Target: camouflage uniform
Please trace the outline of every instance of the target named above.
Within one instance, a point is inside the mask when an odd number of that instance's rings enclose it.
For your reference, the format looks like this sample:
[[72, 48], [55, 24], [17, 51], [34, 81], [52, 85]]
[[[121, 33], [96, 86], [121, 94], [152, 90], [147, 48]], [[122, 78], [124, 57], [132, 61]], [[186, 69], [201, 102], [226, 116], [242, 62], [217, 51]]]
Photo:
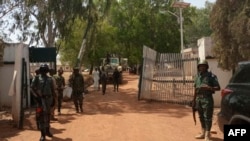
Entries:
[[38, 127], [41, 131], [41, 136], [40, 141], [44, 141], [45, 139], [45, 135], [46, 135], [50, 137], [54, 136], [50, 133], [49, 128], [50, 130], [50, 114], [51, 106], [53, 101], [53, 97], [56, 93], [56, 86], [55, 86], [51, 77], [47, 76], [47, 74], [46, 74], [49, 70], [47, 65], [45, 64], [40, 67], [40, 70], [41, 74], [33, 79], [31, 85], [32, 90], [36, 93], [38, 103], [36, 111], [37, 117], [36, 117], [38, 125]]
[[69, 86], [72, 87], [72, 97], [75, 107], [77, 113], [79, 112], [79, 108], [80, 106], [80, 111], [83, 112], [83, 101], [84, 85], [84, 79], [83, 75], [79, 73], [79, 69], [78, 68], [74, 68], [74, 73], [70, 76], [69, 81]]
[[58, 90], [56, 82], [55, 71], [54, 69], [50, 69], [49, 73], [51, 77], [53, 84], [54, 85], [56, 86], [56, 91], [55, 95], [53, 95], [53, 102], [52, 102], [50, 120], [54, 120], [54, 121], [58, 119], [56, 118], [55, 117], [55, 110], [58, 103], [58, 91], [57, 90]]
[[[209, 134], [210, 131], [212, 126], [212, 118], [213, 114], [214, 102], [212, 94], [214, 93], [214, 89], [212, 88], [218, 88], [219, 90], [220, 86], [218, 80], [216, 76], [210, 72], [208, 72], [207, 70], [202, 73], [200, 71], [197, 76], [195, 78], [194, 84], [196, 96], [195, 101], [195, 108], [196, 108], [198, 112], [203, 133], [195, 137], [198, 138], [196, 139], [207, 138], [204, 140], [209, 140], [209, 135], [208, 135], [206, 137], [205, 132], [209, 132], [206, 134]], [[204, 64], [208, 66], [206, 60]], [[206, 87], [206, 89], [202, 89], [202, 87]], [[199, 64], [202, 65], [202, 63]]]
[[58, 75], [54, 75], [54, 77], [56, 81], [58, 96], [58, 101], [57, 99], [58, 105], [57, 105], [58, 107], [58, 114], [61, 114], [61, 108], [63, 96], [63, 92], [65, 85], [65, 79], [62, 75], [63, 71], [59, 70], [58, 71]]
[[114, 92], [117, 91], [118, 92], [119, 87], [119, 83], [120, 73], [116, 67], [113, 73], [113, 82], [114, 88]]

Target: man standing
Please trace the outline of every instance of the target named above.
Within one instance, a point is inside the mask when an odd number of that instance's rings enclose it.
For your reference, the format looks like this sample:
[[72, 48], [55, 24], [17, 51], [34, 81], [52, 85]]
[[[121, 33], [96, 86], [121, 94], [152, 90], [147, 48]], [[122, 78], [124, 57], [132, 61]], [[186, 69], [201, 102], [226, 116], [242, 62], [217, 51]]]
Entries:
[[205, 139], [205, 141], [210, 141], [210, 132], [212, 125], [212, 119], [214, 107], [214, 102], [212, 94], [216, 91], [220, 90], [220, 86], [218, 81], [216, 75], [215, 75], [208, 71], [209, 66], [207, 61], [205, 60], [201, 60], [198, 64], [198, 73], [195, 79], [194, 86], [195, 88], [193, 104], [193, 108], [197, 109], [198, 111], [199, 116], [202, 129], [202, 133], [194, 137], [197, 139]]
[[63, 70], [61, 69], [58, 70], [58, 75], [55, 76], [57, 86], [58, 96], [58, 101], [57, 99], [58, 105], [57, 104], [58, 108], [58, 115], [62, 114], [61, 113], [61, 108], [63, 96], [63, 91], [65, 87], [65, 78], [61, 75], [63, 75]]
[[119, 85], [120, 73], [116, 67], [113, 73], [113, 82], [114, 88], [114, 92], [117, 91], [118, 92]]
[[83, 112], [83, 101], [84, 85], [84, 79], [83, 75], [79, 73], [79, 69], [80, 68], [76, 67], [73, 69], [73, 73], [74, 74], [70, 75], [69, 80], [69, 86], [72, 87], [72, 97], [75, 107], [77, 113], [79, 113], [79, 109], [80, 107], [80, 111]]
[[102, 94], [105, 95], [106, 91], [107, 79], [107, 75], [105, 71], [103, 65], [102, 67], [101, 76], [100, 80], [101, 78], [102, 90]]
[[[56, 121], [58, 119], [56, 118], [55, 117], [55, 110], [57, 106], [58, 101], [58, 91], [55, 92], [57, 92], [54, 96], [53, 94], [53, 101], [51, 107], [51, 115], [50, 120]], [[56, 85], [56, 90], [58, 90], [57, 87], [56, 81], [56, 77], [55, 73], [56, 75], [55, 69], [50, 69], [49, 72], [49, 74], [51, 78], [54, 85]]]
[[94, 84], [94, 90], [98, 90], [99, 85], [100, 73], [98, 70], [98, 68], [94, 68], [96, 69], [94, 70], [92, 76], [93, 74]]
[[32, 79], [31, 88], [34, 93], [36, 93], [38, 104], [38, 108], [36, 109], [37, 115], [36, 119], [38, 120], [38, 125], [41, 132], [41, 136], [40, 141], [45, 141], [45, 136], [53, 137], [53, 136], [50, 132], [50, 115], [51, 107], [53, 99], [53, 96], [56, 95], [56, 85], [54, 85], [52, 78], [47, 75], [48, 71], [49, 73], [49, 68], [47, 64], [42, 64], [39, 69], [40, 75], [36, 77], [34, 77], [33, 81]]

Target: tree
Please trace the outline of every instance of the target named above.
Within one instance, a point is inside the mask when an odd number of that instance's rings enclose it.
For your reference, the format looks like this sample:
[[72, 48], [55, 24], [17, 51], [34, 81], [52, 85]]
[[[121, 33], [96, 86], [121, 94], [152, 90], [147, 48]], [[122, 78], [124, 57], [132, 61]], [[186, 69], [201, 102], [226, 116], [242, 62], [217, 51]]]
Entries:
[[[68, 38], [63, 39], [58, 43], [61, 44], [62, 42], [63, 49], [61, 55], [64, 60], [69, 57], [68, 56], [67, 51], [71, 50], [75, 57], [75, 62], [74, 60], [70, 60], [72, 67], [72, 62], [79, 65], [79, 63], [80, 65], [82, 60], [78, 60], [77, 57], [76, 57], [80, 50], [83, 50], [83, 54], [79, 54], [79, 55], [83, 55], [83, 61], [87, 64], [91, 64], [91, 66], [98, 63], [95, 61], [100, 59], [98, 54], [104, 53], [99, 49], [98, 50], [99, 44], [99, 42], [104, 40], [104, 38], [103, 37], [100, 41], [99, 36], [101, 32], [102, 34], [102, 23], [105, 23], [105, 18], [108, 13], [109, 8], [111, 4], [111, 0], [101, 1], [90, 0], [87, 5], [88, 9], [86, 20], [77, 19], [76, 23], [72, 24], [72, 32], [68, 34]], [[83, 41], [85, 44], [86, 38], [87, 40], [86, 44], [82, 45]], [[78, 29], [84, 29], [84, 33], [80, 30]], [[69, 49], [73, 46], [75, 48], [73, 49]], [[110, 41], [111, 44], [112, 40], [107, 40]], [[70, 42], [72, 41], [77, 41], [75, 42]], [[106, 46], [102, 46], [100, 47], [104, 47]], [[72, 55], [69, 56], [72, 57]], [[77, 63], [76, 61], [77, 58]]]
[[163, 9], [168, 9], [172, 10], [168, 1], [157, 0], [153, 1], [149, 0], [143, 0], [131, 1], [122, 0], [117, 3], [117, 5], [112, 8], [111, 13], [111, 18], [112, 20], [111, 25], [117, 28], [117, 39], [121, 46], [123, 46], [125, 50], [125, 55], [129, 56], [129, 60], [130, 64], [135, 64], [140, 63], [142, 56], [142, 48], [144, 44], [160, 52], [179, 52], [180, 48], [180, 38], [177, 36], [180, 36], [179, 32], [179, 28], [176, 17], [175, 17], [167, 13], [163, 14], [159, 11]]
[[12, 22], [11, 21], [10, 19], [9, 21], [10, 16], [14, 11], [15, 13], [15, 11], [20, 4], [22, 2], [18, 1], [11, 1], [5, 2], [1, 1], [0, 4], [0, 12], [1, 10], [0, 15], [0, 38], [6, 41], [12, 41], [9, 37], [9, 33], [12, 31], [8, 31], [4, 30], [9, 27]]
[[84, 18], [87, 7], [81, 4], [86, 1], [78, 0], [71, 1], [67, 0], [46, 0], [48, 1], [40, 0], [20, 0], [19, 9], [14, 12], [13, 16], [15, 21], [11, 27], [11, 31], [19, 30], [23, 33], [19, 38], [19, 40], [26, 41], [30, 40], [30, 43], [39, 43], [40, 39], [45, 47], [51, 47], [55, 46], [56, 38], [65, 38], [70, 31], [71, 31], [71, 27], [69, 23], [73, 23], [76, 17], [80, 17]]
[[206, 37], [211, 36], [212, 32], [211, 28], [210, 27], [210, 21], [209, 23], [210, 18], [209, 16], [213, 6], [213, 3], [206, 2], [205, 8], [200, 8], [192, 7], [188, 9], [189, 15], [185, 15], [190, 17], [186, 20], [185, 18], [184, 34], [185, 32], [184, 36], [186, 40], [185, 39], [185, 44], [189, 47], [197, 47], [197, 40], [203, 37]]
[[250, 44], [249, 37], [250, 39], [249, 24], [250, 23], [249, 16], [249, 12], [250, 0], [243, 0], [239, 1], [235, 0], [217, 0], [214, 6], [210, 15], [210, 19], [211, 27], [213, 31], [212, 37], [214, 44], [213, 50], [218, 61], [219, 65], [222, 69], [231, 70], [235, 69], [239, 61], [248, 60], [250, 59]]

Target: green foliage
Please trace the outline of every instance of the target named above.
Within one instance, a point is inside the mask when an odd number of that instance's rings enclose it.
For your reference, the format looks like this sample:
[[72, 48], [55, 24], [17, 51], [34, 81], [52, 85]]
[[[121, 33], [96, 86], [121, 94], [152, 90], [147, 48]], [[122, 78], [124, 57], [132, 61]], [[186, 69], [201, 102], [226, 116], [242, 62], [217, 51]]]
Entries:
[[125, 53], [129, 59], [130, 64], [135, 64], [140, 62], [142, 57], [142, 49], [144, 44], [158, 51], [163, 52], [179, 52], [180, 48], [180, 40], [179, 26], [177, 23], [177, 18], [169, 14], [164, 14], [160, 13], [160, 9], [170, 9], [170, 3], [163, 1], [157, 1], [143, 0], [131, 1], [122, 0], [116, 5], [112, 7], [111, 12], [112, 25], [117, 28], [117, 33], [116, 37], [121, 46], [125, 48]]
[[245, 0], [239, 1], [235, 0], [227, 1], [221, 0], [217, 0], [217, 1], [211, 13], [211, 25], [213, 32], [212, 36], [214, 43], [214, 52], [216, 56], [219, 60], [219, 67], [228, 70], [235, 69], [239, 61], [248, 60], [250, 59], [250, 55], [249, 44], [250, 44], [249, 37], [250, 39], [249, 25], [250, 21], [247, 12], [250, 5], [249, 0]]
[[62, 40], [62, 39], [57, 42], [60, 46], [60, 53], [59, 51], [61, 61], [69, 63], [72, 67], [75, 65], [77, 56], [79, 52], [81, 46], [83, 34], [83, 32], [86, 27], [86, 22], [82, 20], [78, 19], [76, 19], [74, 23], [71, 25], [72, 29], [72, 31], [69, 35], [68, 33], [66, 40]]
[[188, 20], [190, 21], [186, 21], [186, 18], [185, 21], [184, 31], [185, 41], [185, 45], [189, 47], [197, 47], [197, 40], [203, 37], [207, 37], [211, 35], [212, 33], [212, 31], [210, 27], [209, 18], [210, 18], [209, 16], [212, 9], [212, 4], [208, 2], [205, 8], [197, 9], [196, 7], [192, 7], [188, 9], [188, 15], [185, 15], [185, 17], [190, 17]]
[[[22, 5], [21, 10], [17, 10], [13, 15], [14, 19], [16, 20], [11, 30], [19, 30], [23, 31], [21, 39], [25, 41], [30, 38], [30, 44], [42, 42], [45, 47], [53, 47], [55, 42], [55, 38], [64, 38], [71, 30], [71, 26], [69, 26], [69, 23], [73, 23], [74, 19], [78, 17], [84, 17], [87, 8], [82, 6], [82, 0], [76, 0], [72, 1], [66, 0], [62, 1], [62, 0], [26, 0], [19, 4]], [[33, 28], [33, 30], [28, 30]]]

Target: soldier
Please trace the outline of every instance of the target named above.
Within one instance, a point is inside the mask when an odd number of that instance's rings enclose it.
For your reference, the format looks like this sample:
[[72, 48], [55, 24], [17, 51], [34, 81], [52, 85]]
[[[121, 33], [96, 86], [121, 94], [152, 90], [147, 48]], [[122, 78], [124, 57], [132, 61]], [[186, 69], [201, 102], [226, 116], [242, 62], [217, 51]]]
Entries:
[[[51, 106], [52, 106], [51, 109], [51, 115], [50, 120], [56, 121], [58, 119], [56, 118], [55, 117], [55, 110], [57, 106], [58, 101], [58, 91], [55, 92], [57, 92], [54, 96], [53, 94], [53, 102]], [[57, 87], [56, 81], [55, 70], [54, 69], [50, 69], [49, 72], [50, 75], [54, 84], [55, 86], [56, 84], [56, 90], [58, 90]]]
[[215, 75], [208, 71], [209, 66], [207, 61], [205, 60], [201, 60], [198, 64], [198, 73], [196, 77], [195, 78], [194, 86], [195, 88], [195, 96], [193, 102], [193, 108], [196, 108], [198, 111], [199, 116], [202, 129], [202, 133], [194, 137], [197, 139], [205, 139], [205, 141], [209, 141], [210, 139], [210, 132], [212, 125], [212, 119], [214, 106], [214, 102], [212, 94], [214, 94], [214, 92], [220, 90], [220, 86], [218, 81], [216, 75]]
[[52, 78], [47, 75], [48, 71], [49, 73], [49, 68], [47, 64], [42, 64], [39, 69], [40, 75], [36, 77], [34, 77], [31, 84], [31, 88], [34, 93], [36, 93], [38, 104], [38, 106], [36, 110], [37, 117], [36, 118], [38, 121], [38, 125], [41, 132], [41, 136], [40, 141], [45, 141], [45, 136], [53, 137], [53, 136], [50, 132], [50, 111], [53, 99], [53, 96], [56, 95], [56, 86], [53, 82]]
[[61, 113], [61, 108], [63, 96], [63, 91], [65, 87], [65, 78], [61, 75], [63, 75], [63, 70], [61, 69], [58, 70], [58, 75], [55, 75], [54, 77], [56, 81], [57, 87], [58, 97], [57, 101], [58, 103], [57, 107], [58, 105], [58, 115], [62, 114]]
[[[32, 91], [32, 88], [31, 90], [31, 106], [34, 106], [35, 105], [36, 107], [37, 103], [37, 98], [36, 100], [37, 94], [36, 93]], [[35, 70], [35, 75], [31, 78], [30, 83], [31, 84], [33, 79], [35, 78], [33, 77], [39, 77], [40, 71], [39, 73], [39, 68]], [[34, 101], [35, 103], [36, 104], [33, 103]]]
[[113, 82], [114, 88], [114, 92], [117, 91], [118, 92], [119, 85], [120, 73], [116, 67], [113, 73]]
[[80, 68], [76, 67], [73, 69], [73, 73], [74, 74], [70, 75], [69, 82], [69, 86], [72, 87], [72, 97], [75, 107], [77, 113], [79, 113], [79, 109], [80, 107], [80, 111], [83, 112], [83, 101], [84, 85], [84, 79], [83, 75], [79, 73], [79, 69]]

